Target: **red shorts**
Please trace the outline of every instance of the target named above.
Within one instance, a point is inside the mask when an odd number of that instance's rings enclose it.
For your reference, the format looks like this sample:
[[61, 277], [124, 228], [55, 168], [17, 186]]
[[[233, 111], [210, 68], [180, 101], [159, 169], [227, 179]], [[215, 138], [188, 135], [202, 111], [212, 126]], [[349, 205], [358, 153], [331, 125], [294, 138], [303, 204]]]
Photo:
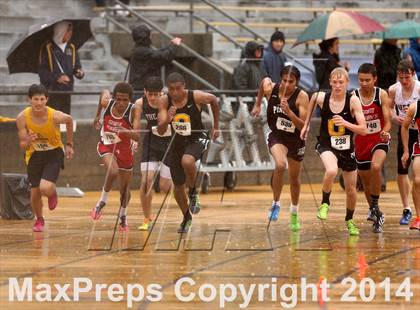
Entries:
[[374, 152], [378, 149], [382, 149], [387, 153], [389, 149], [389, 142], [383, 142], [378, 133], [378, 135], [357, 136], [355, 143], [355, 155], [356, 161], [358, 165], [359, 170], [366, 170], [370, 169], [370, 164], [372, 160], [372, 156]]
[[413, 146], [412, 158], [413, 157], [420, 156], [420, 143], [418, 142], [416, 142]]
[[117, 143], [114, 154], [113, 153], [114, 149], [114, 145], [113, 144], [107, 145], [102, 144], [104, 143], [99, 142], [97, 146], [97, 150], [100, 157], [104, 157], [104, 156], [109, 154], [111, 155], [113, 154], [116, 158], [119, 169], [124, 170], [131, 170], [133, 169], [134, 161], [133, 150], [130, 148], [119, 148]]

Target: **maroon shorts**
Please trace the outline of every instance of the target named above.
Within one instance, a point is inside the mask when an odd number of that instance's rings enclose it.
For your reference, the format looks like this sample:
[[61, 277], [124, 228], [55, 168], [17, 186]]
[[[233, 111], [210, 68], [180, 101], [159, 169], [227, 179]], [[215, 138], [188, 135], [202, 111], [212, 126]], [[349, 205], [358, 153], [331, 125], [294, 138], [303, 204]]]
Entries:
[[291, 158], [296, 161], [302, 161], [304, 157], [305, 149], [305, 142], [299, 138], [290, 139], [292, 138], [290, 138], [274, 132], [270, 132], [267, 139], [268, 148], [271, 150], [272, 147], [277, 144], [281, 144], [287, 147], [288, 150], [287, 157]]
[[[117, 143], [116, 147], [114, 144], [106, 145], [101, 142], [99, 142], [97, 146], [97, 150], [100, 157], [103, 157], [109, 154], [110, 155], [114, 155], [117, 161], [117, 162], [119, 169], [124, 170], [132, 170], [134, 161], [133, 151], [130, 146], [130, 148], [119, 148]], [[114, 149], [115, 146], [115, 151]]]

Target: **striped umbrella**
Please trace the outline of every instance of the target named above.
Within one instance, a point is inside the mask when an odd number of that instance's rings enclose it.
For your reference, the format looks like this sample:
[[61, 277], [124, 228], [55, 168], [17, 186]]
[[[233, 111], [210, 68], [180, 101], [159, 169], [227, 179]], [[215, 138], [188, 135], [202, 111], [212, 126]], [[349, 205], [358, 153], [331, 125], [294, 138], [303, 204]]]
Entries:
[[373, 32], [384, 31], [385, 29], [381, 24], [370, 18], [356, 12], [336, 10], [332, 12], [324, 15], [312, 21], [300, 35], [294, 45], [295, 46], [301, 43], [318, 39], [324, 40], [338, 37], [363, 34]]

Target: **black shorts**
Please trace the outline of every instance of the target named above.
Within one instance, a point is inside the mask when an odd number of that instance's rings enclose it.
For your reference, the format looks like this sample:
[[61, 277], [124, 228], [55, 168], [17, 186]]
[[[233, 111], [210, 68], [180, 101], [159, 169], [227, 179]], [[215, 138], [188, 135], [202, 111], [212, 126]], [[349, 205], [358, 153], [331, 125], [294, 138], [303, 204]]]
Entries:
[[278, 133], [272, 132], [270, 132], [267, 139], [268, 148], [271, 150], [272, 147], [277, 144], [281, 144], [285, 146], [288, 150], [287, 157], [291, 158], [296, 161], [302, 161], [304, 157], [305, 149], [305, 142], [299, 138], [293, 139], [289, 138]]
[[418, 141], [418, 130], [416, 129], [409, 129], [409, 146], [408, 144], [409, 156], [406, 168], [403, 167], [402, 163], [401, 158], [403, 154], [403, 146], [400, 131], [398, 133], [398, 141], [397, 152], [398, 174], [401, 175], [407, 175], [408, 173], [409, 167], [411, 162], [413, 149], [414, 144]]
[[35, 188], [39, 187], [41, 179], [43, 179], [54, 183], [57, 181], [60, 170], [63, 168], [64, 158], [64, 154], [61, 148], [56, 149], [47, 151], [35, 151], [31, 156], [27, 166], [27, 172], [29, 181], [31, 185], [31, 188]]
[[[368, 161], [358, 162], [356, 158], [357, 165], [357, 169], [360, 170], [369, 170], [371, 167], [371, 161]], [[384, 150], [387, 154], [389, 150], [389, 144], [377, 144], [371, 151], [373, 157], [374, 152], [377, 150]]]
[[330, 151], [336, 156], [337, 160], [338, 168], [340, 168], [344, 171], [350, 172], [356, 170], [357, 168], [356, 159], [355, 161], [354, 151], [350, 150], [343, 151], [339, 151], [334, 149], [329, 146], [325, 146], [320, 144], [321, 143], [317, 143], [315, 148], [317, 153], [320, 155], [324, 152], [326, 151]]
[[[141, 162], [160, 162], [163, 158], [168, 149], [171, 138], [164, 138], [156, 137], [148, 133], [144, 136], [142, 148]], [[165, 157], [165, 163], [167, 163], [168, 156]]]
[[168, 158], [168, 164], [170, 168], [171, 176], [174, 185], [181, 185], [185, 184], [186, 177], [184, 170], [182, 166], [182, 159], [183, 155], [187, 154], [193, 156], [196, 161], [202, 158], [203, 154], [207, 149], [209, 141], [208, 136], [204, 134], [200, 134], [200, 136], [179, 141], [174, 141], [174, 142], [169, 151]]

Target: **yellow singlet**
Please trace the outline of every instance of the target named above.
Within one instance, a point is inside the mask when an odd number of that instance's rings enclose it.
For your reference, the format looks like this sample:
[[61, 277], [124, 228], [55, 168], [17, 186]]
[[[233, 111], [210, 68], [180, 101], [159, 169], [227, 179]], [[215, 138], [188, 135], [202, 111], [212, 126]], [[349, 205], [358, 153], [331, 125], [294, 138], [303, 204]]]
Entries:
[[61, 140], [61, 136], [59, 128], [54, 124], [53, 119], [53, 115], [54, 109], [47, 107], [48, 118], [46, 123], [40, 125], [33, 122], [31, 116], [31, 107], [29, 107], [24, 110], [24, 112], [27, 130], [31, 130], [39, 136], [35, 141], [34, 140], [27, 151], [26, 149], [25, 160], [27, 165], [32, 155], [35, 151], [46, 151], [55, 149], [60, 147], [64, 148], [63, 144]]

